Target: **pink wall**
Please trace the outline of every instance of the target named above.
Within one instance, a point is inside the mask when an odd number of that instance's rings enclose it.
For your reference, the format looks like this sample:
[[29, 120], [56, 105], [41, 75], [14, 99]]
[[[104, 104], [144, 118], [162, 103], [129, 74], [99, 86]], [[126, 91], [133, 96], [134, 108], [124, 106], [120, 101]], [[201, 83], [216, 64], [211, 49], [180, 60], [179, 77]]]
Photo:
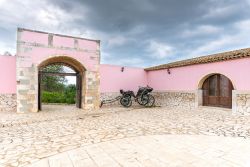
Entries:
[[146, 86], [147, 84], [147, 78], [146, 73], [143, 68], [124, 67], [124, 71], [122, 73], [121, 71], [121, 66], [108, 65], [102, 64], [100, 67], [100, 89], [101, 93], [106, 92], [119, 92], [120, 89], [137, 91], [139, 85], [140, 86]]
[[48, 43], [48, 34], [42, 33], [41, 32], [38, 36], [37, 34], [39, 33], [28, 31], [23, 31], [22, 34], [22, 40], [26, 42], [33, 43], [37, 43], [45, 45], [49, 44]]
[[14, 56], [4, 56], [0, 55], [0, 93], [5, 94], [9, 94], [16, 93], [16, 57]]
[[53, 39], [53, 45], [56, 46], [62, 47], [61, 46], [74, 48], [74, 39], [72, 38], [67, 38], [59, 36], [54, 36]]
[[[102, 64], [100, 67], [100, 88], [101, 92], [118, 92], [120, 89], [137, 91], [138, 86], [146, 86], [147, 84], [151, 86], [156, 90], [180, 90], [197, 90], [199, 81], [206, 75], [214, 72], [223, 74], [230, 78], [234, 85], [236, 90], [250, 90], [250, 58], [245, 58], [241, 59], [234, 60], [215, 63], [195, 65], [170, 69], [171, 74], [167, 74], [167, 70], [163, 70], [146, 72], [141, 68], [125, 67], [124, 72], [121, 72], [121, 66], [107, 65]], [[12, 56], [0, 56], [0, 93], [16, 93], [16, 57]]]
[[250, 58], [245, 58], [243, 59], [239, 59], [228, 61], [212, 63], [207, 64], [203, 64], [174, 68], [170, 69], [171, 74], [167, 74], [167, 70], [149, 71], [148, 74], [148, 81], [149, 85], [153, 87], [156, 90], [194, 90], [198, 89], [198, 83], [205, 75], [213, 73], [219, 73], [224, 75], [228, 77], [232, 82], [235, 87], [234, 89], [241, 90], [250, 90]]

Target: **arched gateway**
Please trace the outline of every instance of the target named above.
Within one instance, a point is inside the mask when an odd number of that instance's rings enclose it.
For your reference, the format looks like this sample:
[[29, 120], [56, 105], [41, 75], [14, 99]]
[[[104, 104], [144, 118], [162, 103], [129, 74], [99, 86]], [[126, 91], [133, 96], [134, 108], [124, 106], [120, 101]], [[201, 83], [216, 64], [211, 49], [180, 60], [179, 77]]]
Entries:
[[42, 67], [56, 63], [62, 64], [73, 68], [78, 79], [77, 85], [78, 91], [77, 96], [78, 102], [77, 107], [86, 109], [97, 108], [99, 107], [99, 98], [100, 94], [99, 91], [100, 79], [99, 75], [100, 57], [100, 41], [61, 35], [42, 32], [24, 29], [18, 29], [17, 40], [16, 70], [17, 86], [17, 112], [23, 113], [24, 112], [37, 112], [40, 108], [40, 103], [41, 105], [39, 93], [41, 69]]
[[[77, 89], [76, 96], [76, 107], [81, 108], [83, 108], [82, 107], [84, 103], [82, 96], [83, 89], [87, 89], [86, 88], [83, 81], [85, 72], [86, 70], [80, 62], [70, 57], [64, 56], [57, 56], [55, 57], [49, 58], [41, 63], [38, 67], [38, 72], [39, 70], [38, 77], [38, 110], [42, 110], [41, 99], [41, 80], [42, 76], [46, 75], [55, 76], [76, 76], [76, 91]], [[73, 72], [75, 73], [58, 73], [48, 72], [44, 72], [43, 69], [44, 68], [51, 65], [60, 65], [67, 66], [75, 71]]]
[[203, 100], [203, 105], [206, 106], [214, 106], [219, 107], [232, 108], [232, 95], [233, 85], [231, 81], [225, 76], [221, 74], [214, 74], [205, 79], [205, 80], [202, 85], [202, 90], [203, 94], [202, 96]]

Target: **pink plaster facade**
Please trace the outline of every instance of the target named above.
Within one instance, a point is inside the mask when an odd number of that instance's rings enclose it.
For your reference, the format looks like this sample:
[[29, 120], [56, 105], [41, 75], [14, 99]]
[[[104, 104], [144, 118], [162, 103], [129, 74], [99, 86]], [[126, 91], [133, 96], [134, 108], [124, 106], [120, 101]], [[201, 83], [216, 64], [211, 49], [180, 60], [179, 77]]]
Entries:
[[170, 75], [165, 68], [165, 70], [149, 71], [147, 75], [148, 80], [148, 84], [156, 90], [161, 91], [187, 91], [196, 90], [201, 87], [199, 87], [200, 81], [209, 74], [216, 73], [222, 74], [228, 77], [231, 81], [233, 83], [234, 89], [239, 90], [250, 90], [250, 77], [250, 58], [246, 58], [242, 59], [238, 59], [227, 61], [213, 63], [194, 65], [175, 68], [170, 68]]
[[141, 86], [145, 86], [148, 84], [147, 81], [147, 75], [146, 71], [142, 68], [126, 67], [124, 67], [124, 71], [122, 73], [121, 68], [121, 66], [110, 65], [102, 64], [100, 67], [100, 91], [101, 93], [110, 92], [119, 92], [120, 89], [137, 91], [138, 87]]
[[15, 94], [16, 92], [16, 57], [14, 56], [6, 56], [0, 55], [0, 94]]
[[[250, 67], [250, 58], [245, 58], [243, 59], [239, 59], [221, 62], [180, 67], [170, 69], [170, 74], [168, 74], [167, 70], [161, 70], [145, 72], [143, 68], [125, 67], [123, 72], [121, 72], [121, 66], [110, 65], [102, 64], [100, 67], [100, 90], [102, 93], [109, 92], [117, 92], [121, 89], [130, 90], [137, 90], [138, 86], [143, 86], [148, 85], [152, 86], [155, 90], [160, 91], [184, 91], [197, 90], [199, 87], [199, 83], [203, 77], [212, 73], [219, 73], [224, 75], [228, 77], [232, 82], [235, 90], [246, 91], [250, 90], [250, 77], [245, 77], [249, 75]], [[16, 93], [16, 56], [6, 56], [0, 55], [0, 78], [1, 82], [0, 87], [0, 93]], [[43, 59], [43, 55], [49, 55], [49, 50], [48, 53], [43, 54], [39, 52], [37, 54], [38, 56], [34, 62], [38, 62]]]
[[[168, 74], [167, 70], [162, 70], [145, 72], [143, 68], [124, 67], [124, 72], [121, 72], [121, 66], [109, 65], [104, 64], [100, 65], [100, 90], [102, 93], [109, 92], [118, 92], [121, 88], [129, 90], [136, 90], [140, 86], [151, 85], [156, 91], [165, 91], [170, 90], [172, 91], [195, 90], [199, 88], [199, 83], [203, 77], [209, 74], [214, 73], [219, 73], [224, 75], [228, 77], [232, 82], [235, 90], [250, 90], [250, 77], [244, 77], [249, 75], [250, 67], [250, 58], [245, 58], [243, 59], [239, 59], [228, 61], [197, 65], [174, 68], [170, 69], [170, 74]], [[0, 55], [0, 78], [1, 82], [0, 87], [0, 93], [16, 93], [16, 56], [4, 56]], [[42, 53], [38, 53], [39, 56]]]
[[[20, 67], [29, 67], [33, 64], [39, 64], [45, 60], [51, 57], [56, 56], [68, 56], [73, 58], [80, 62], [87, 70], [92, 71], [96, 71], [99, 63], [99, 59], [98, 61], [94, 58], [96, 54], [96, 50], [99, 50], [99, 42], [92, 40], [86, 40], [77, 38], [77, 43], [75, 43], [75, 38], [65, 36], [61, 36], [53, 35], [53, 47], [50, 47], [48, 42], [49, 34], [40, 32], [22, 31], [22, 35], [20, 35], [19, 39], [20, 43], [24, 42], [29, 45], [30, 44], [36, 44], [43, 47], [34, 47], [34, 45], [26, 46], [25, 50], [18, 56], [24, 60], [20, 62]], [[79, 48], [75, 49], [72, 48]], [[46, 49], [43, 48], [46, 47]]]
[[[124, 72], [121, 72], [121, 70], [122, 66], [110, 65], [105, 64], [101, 64], [100, 67], [100, 91], [101, 93], [110, 92], [119, 92], [120, 89], [137, 91], [135, 90], [137, 90], [139, 86], [145, 86], [148, 84], [147, 79], [147, 72], [142, 68], [128, 67], [124, 67]], [[2, 81], [0, 85], [0, 93], [15, 94], [16, 92], [16, 57], [14, 56], [4, 56], [0, 55], [0, 80]], [[7, 73], [6, 69], [8, 69]]]
[[250, 77], [245, 77], [250, 75], [250, 58], [245, 58], [243, 59], [238, 59], [227, 61], [211, 63], [194, 65], [187, 66], [175, 68], [170, 68], [170, 74], [168, 74], [167, 69], [162, 70], [150, 71], [146, 72], [141, 68], [135, 68], [125, 67], [123, 72], [121, 72], [121, 66], [107, 65], [101, 65], [100, 69], [101, 83], [100, 87], [102, 92], [118, 92], [122, 88], [126, 90], [137, 90], [138, 86], [142, 86], [149, 85], [157, 91], [193, 91], [199, 89], [203, 78], [211, 74], [216, 73], [222, 74], [226, 76], [230, 79], [233, 84], [235, 90], [245, 91], [246, 90], [250, 90]]

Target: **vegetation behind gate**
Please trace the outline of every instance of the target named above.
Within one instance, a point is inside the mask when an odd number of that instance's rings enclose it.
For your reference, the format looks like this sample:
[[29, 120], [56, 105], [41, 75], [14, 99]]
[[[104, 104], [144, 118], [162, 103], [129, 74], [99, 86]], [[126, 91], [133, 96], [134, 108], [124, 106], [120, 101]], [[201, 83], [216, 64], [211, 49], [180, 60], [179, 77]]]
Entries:
[[[45, 103], [58, 103], [75, 104], [76, 99], [76, 86], [73, 84], [67, 85], [67, 79], [63, 76], [42, 76], [42, 85], [41, 83], [42, 91], [42, 102]], [[59, 72], [63, 73], [64, 71], [64, 67], [61, 65], [50, 65], [43, 68], [43, 71], [48, 72]]]
[[76, 87], [75, 85], [69, 85], [65, 86], [65, 87], [64, 91], [60, 92], [55, 92], [43, 91], [42, 94], [42, 102], [45, 103], [60, 103], [75, 104]]

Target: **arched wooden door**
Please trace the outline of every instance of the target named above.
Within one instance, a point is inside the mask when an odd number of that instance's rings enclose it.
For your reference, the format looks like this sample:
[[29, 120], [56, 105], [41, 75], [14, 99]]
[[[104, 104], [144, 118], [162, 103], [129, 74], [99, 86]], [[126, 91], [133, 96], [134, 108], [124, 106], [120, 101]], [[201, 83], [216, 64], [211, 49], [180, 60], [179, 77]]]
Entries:
[[220, 74], [216, 74], [211, 76], [205, 80], [202, 87], [203, 91], [203, 105], [206, 106], [214, 106], [219, 107], [232, 108], [232, 94], [233, 86], [231, 82], [226, 76]]

